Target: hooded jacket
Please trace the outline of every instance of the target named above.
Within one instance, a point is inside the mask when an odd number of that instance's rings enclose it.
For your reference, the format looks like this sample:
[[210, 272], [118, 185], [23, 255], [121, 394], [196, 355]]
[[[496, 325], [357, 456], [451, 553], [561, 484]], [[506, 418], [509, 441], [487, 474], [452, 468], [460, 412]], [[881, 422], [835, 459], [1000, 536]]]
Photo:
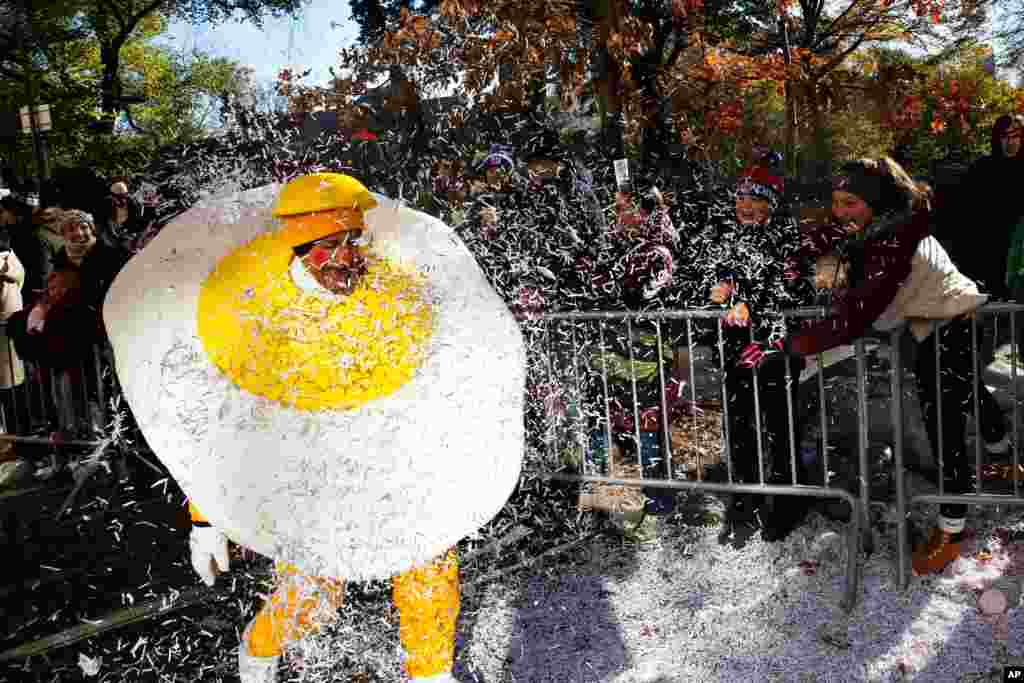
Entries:
[[1008, 293], [1005, 283], [1006, 263], [1012, 234], [1024, 211], [1024, 205], [1018, 199], [1016, 186], [1019, 181], [1021, 155], [1011, 158], [1005, 156], [1002, 145], [1002, 136], [1014, 123], [1010, 116], [1002, 116], [993, 125], [991, 136], [991, 154], [979, 159], [970, 167], [941, 217], [939, 238], [963, 274], [975, 281], [985, 291], [997, 298], [1007, 298]]

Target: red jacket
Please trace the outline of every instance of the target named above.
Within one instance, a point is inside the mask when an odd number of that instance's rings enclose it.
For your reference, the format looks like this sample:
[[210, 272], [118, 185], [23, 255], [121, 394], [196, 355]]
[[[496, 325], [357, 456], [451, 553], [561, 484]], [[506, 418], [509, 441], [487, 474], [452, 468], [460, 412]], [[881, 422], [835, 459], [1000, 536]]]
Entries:
[[[787, 345], [794, 354], [813, 355], [850, 342], [863, 335], [886, 309], [895, 297], [900, 287], [910, 274], [913, 256], [920, 241], [930, 234], [930, 214], [926, 211], [918, 211], [896, 229], [894, 235], [867, 240], [862, 251], [863, 274], [860, 283], [848, 290], [825, 320], [811, 324], [790, 336]], [[805, 255], [809, 258], [825, 253], [830, 245], [834, 245], [837, 235], [834, 227], [819, 229], [809, 234], [805, 242]]]

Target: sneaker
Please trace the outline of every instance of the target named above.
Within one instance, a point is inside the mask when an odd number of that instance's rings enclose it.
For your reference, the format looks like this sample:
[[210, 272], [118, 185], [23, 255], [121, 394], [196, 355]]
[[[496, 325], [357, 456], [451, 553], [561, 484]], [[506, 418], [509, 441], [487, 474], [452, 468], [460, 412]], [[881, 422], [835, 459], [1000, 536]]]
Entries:
[[914, 550], [912, 561], [912, 568], [915, 576], [923, 576], [931, 574], [941, 573], [951, 563], [960, 556], [960, 542], [952, 540], [956, 534], [934, 527], [926, 542]]
[[270, 657], [256, 657], [248, 653], [248, 645], [250, 633], [255, 621], [251, 621], [244, 631], [239, 647], [239, 677], [241, 683], [276, 683], [281, 655]]

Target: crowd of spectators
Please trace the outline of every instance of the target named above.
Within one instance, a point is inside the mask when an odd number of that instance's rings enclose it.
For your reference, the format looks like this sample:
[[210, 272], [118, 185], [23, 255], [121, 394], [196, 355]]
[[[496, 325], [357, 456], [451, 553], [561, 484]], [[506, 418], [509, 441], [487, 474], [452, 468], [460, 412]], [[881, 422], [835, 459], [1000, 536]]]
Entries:
[[[126, 180], [113, 178], [104, 197], [54, 183], [43, 189], [37, 202], [17, 189], [0, 199], [0, 317], [4, 322], [0, 344], [0, 404], [5, 432], [18, 435], [49, 434], [62, 438], [89, 438], [103, 414], [98, 403], [110, 376], [101, 369], [110, 365], [104, 346], [105, 333], [101, 317], [102, 302], [113, 279], [130, 256], [122, 238], [129, 231], [139, 231], [144, 217], [140, 203], [130, 196]], [[0, 445], [0, 462], [11, 465], [0, 473], [0, 488], [25, 474], [24, 460], [9, 443]], [[36, 385], [28, 391], [26, 378]]]

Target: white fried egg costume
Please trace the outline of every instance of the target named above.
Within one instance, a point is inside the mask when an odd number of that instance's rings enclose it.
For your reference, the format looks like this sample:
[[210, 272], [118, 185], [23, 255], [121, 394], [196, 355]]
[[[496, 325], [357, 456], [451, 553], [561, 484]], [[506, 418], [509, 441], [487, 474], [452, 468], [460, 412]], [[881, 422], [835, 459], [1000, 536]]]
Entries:
[[[505, 503], [519, 477], [524, 446], [523, 403], [526, 353], [518, 326], [459, 238], [442, 222], [378, 196], [379, 206], [364, 213], [374, 259], [391, 267], [413, 269], [422, 275], [433, 318], [422, 360], [409, 380], [390, 393], [350, 408], [317, 410], [295, 407], [242, 388], [211, 360], [198, 329], [201, 293], [224, 260], [241, 254], [259, 266], [253, 280], [287, 282], [304, 296], [317, 294], [277, 255], [260, 255], [262, 240], [282, 227], [270, 210], [282, 186], [272, 185], [200, 203], [169, 224], [118, 275], [105, 302], [104, 314], [124, 395], [149, 445], [209, 521], [233, 541], [296, 567], [302, 574], [358, 580], [386, 578], [429, 562], [491, 519]], [[359, 305], [342, 317], [371, 323], [378, 312]], [[324, 308], [346, 305], [322, 295]], [[240, 310], [223, 312], [240, 317], [240, 330], [247, 323]], [[354, 359], [337, 358], [341, 368]]]
[[[380, 205], [358, 181], [340, 174], [317, 174], [200, 204], [170, 224], [122, 270], [109, 292], [104, 311], [124, 394], [147, 440], [189, 496], [193, 526], [190, 544], [193, 565], [207, 583], [215, 581], [211, 560], [226, 570], [226, 537], [277, 560], [279, 585], [244, 631], [238, 652], [241, 683], [274, 682], [283, 650], [335, 615], [342, 604], [344, 580], [394, 577], [393, 588], [407, 673], [414, 681], [451, 682], [459, 601], [458, 561], [450, 547], [495, 516], [519, 480], [523, 446], [524, 347], [519, 329], [463, 244], [446, 225], [419, 212]], [[372, 249], [353, 246], [355, 231], [369, 231]]]

